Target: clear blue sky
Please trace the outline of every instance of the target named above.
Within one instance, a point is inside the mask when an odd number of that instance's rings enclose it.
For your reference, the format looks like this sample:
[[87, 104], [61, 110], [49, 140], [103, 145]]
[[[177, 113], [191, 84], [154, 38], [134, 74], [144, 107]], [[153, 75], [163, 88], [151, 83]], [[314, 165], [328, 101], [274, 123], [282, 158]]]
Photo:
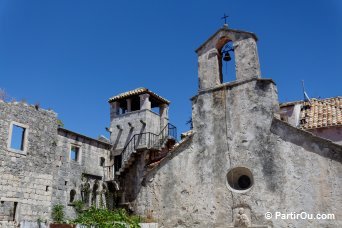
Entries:
[[[329, 97], [342, 95], [342, 0], [299, 0], [267, 1], [259, 0], [211, 1], [157, 0], [153, 1], [73, 0], [46, 1], [26, 0], [0, 0], [0, 87], [17, 100], [25, 99], [29, 103], [39, 103], [44, 108], [52, 108], [64, 122], [66, 128], [94, 137], [105, 133], [104, 128], [109, 125], [109, 111], [108, 98], [121, 92], [140, 87], [146, 87], [172, 101], [170, 112], [171, 122], [178, 126], [179, 133], [189, 128], [185, 123], [191, 115], [191, 105], [189, 98], [197, 93], [197, 58], [194, 50], [220, 27], [224, 24], [220, 18], [224, 12], [230, 15], [229, 27], [254, 32], [259, 37], [258, 48], [261, 65], [262, 77], [274, 79], [278, 87], [280, 102], [302, 99], [301, 80], [305, 80], [308, 94], [312, 97]], [[228, 77], [226, 81], [233, 80]]]

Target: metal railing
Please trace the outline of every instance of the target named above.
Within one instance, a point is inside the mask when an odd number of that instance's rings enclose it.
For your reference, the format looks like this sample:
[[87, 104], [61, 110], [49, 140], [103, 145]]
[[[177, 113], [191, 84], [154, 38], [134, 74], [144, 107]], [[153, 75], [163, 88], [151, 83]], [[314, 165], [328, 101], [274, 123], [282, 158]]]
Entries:
[[173, 125], [169, 123], [161, 130], [161, 131], [158, 135], [153, 144], [151, 147], [152, 148], [159, 149], [165, 144], [166, 140], [172, 138], [176, 140], [177, 138], [177, 128]]
[[148, 148], [153, 144], [153, 140], [158, 136], [156, 134], [149, 132], [146, 132], [142, 133], [133, 135], [129, 142], [126, 145], [123, 150], [121, 154], [122, 158], [122, 164], [126, 161], [128, 160], [132, 153], [139, 149]]
[[167, 140], [171, 138], [175, 140], [177, 139], [177, 128], [173, 125], [169, 123], [161, 130], [161, 131], [158, 135], [151, 132], [146, 132], [138, 134], [133, 135], [132, 137], [125, 146], [122, 151], [121, 155], [117, 156], [116, 156], [115, 160], [119, 160], [114, 164], [114, 168], [115, 172], [120, 170], [120, 169], [129, 159], [132, 155], [132, 153], [136, 152], [139, 149], [151, 148], [160, 150]]
[[158, 135], [151, 132], [146, 132], [138, 134], [133, 135], [131, 139], [127, 142], [120, 155], [115, 156], [114, 161], [114, 165], [104, 167], [104, 180], [110, 180], [114, 179], [116, 172], [120, 170], [125, 163], [129, 160], [133, 153], [140, 149], [153, 149], [160, 150], [164, 146], [168, 139], [172, 139], [177, 140], [177, 129], [173, 124], [168, 123], [161, 131]]

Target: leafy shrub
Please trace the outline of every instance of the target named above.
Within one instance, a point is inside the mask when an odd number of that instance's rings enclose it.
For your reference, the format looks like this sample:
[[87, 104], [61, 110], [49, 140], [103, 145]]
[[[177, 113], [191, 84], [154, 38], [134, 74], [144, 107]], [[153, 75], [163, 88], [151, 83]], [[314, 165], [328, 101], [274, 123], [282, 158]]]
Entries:
[[84, 202], [80, 200], [77, 200], [73, 202], [73, 205], [75, 210], [77, 214], [82, 213], [83, 210], [85, 206]]
[[63, 223], [64, 221], [64, 205], [58, 204], [57, 204], [53, 206], [52, 211], [52, 218], [54, 222], [59, 223]]
[[140, 226], [139, 227], [140, 218], [135, 216], [129, 216], [126, 211], [122, 209], [113, 211], [111, 211], [107, 209], [91, 207], [89, 209], [79, 214], [77, 218], [72, 223], [85, 225], [89, 227], [92, 226], [104, 228], [126, 228], [126, 224], [128, 224], [130, 228], [139, 228]]

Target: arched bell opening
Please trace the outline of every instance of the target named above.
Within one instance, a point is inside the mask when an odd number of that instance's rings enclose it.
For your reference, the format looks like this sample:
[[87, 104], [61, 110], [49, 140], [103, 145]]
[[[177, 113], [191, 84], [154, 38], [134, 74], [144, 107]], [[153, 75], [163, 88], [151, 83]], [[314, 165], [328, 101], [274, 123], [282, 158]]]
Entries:
[[218, 56], [220, 80], [221, 83], [236, 80], [236, 71], [235, 62], [234, 47], [233, 42], [230, 38], [226, 37], [222, 37], [218, 42], [216, 46], [216, 47], [218, 51]]

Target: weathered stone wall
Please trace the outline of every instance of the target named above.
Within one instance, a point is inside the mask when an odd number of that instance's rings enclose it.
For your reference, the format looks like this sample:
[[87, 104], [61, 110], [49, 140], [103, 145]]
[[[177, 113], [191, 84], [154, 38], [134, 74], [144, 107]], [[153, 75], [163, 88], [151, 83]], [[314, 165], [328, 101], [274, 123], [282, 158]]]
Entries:
[[[70, 192], [73, 188], [76, 192], [75, 200], [81, 200], [81, 184], [90, 183], [88, 205], [100, 203], [100, 198], [105, 201], [104, 195], [108, 186], [103, 183], [107, 168], [100, 166], [100, 160], [102, 156], [105, 160], [104, 166], [108, 166], [110, 162], [110, 144], [105, 143], [64, 129], [58, 129], [56, 114], [51, 111], [42, 110], [38, 107], [16, 102], [12, 103], [6, 103], [0, 100], [0, 171], [1, 175], [0, 182], [0, 221], [3, 226], [10, 226], [9, 220], [15, 220], [17, 224], [30, 224], [35, 227], [38, 219], [51, 221], [51, 210], [54, 204], [63, 204], [66, 209], [66, 217], [71, 218], [75, 216], [74, 209], [70, 206]], [[10, 147], [10, 138], [13, 124], [25, 127], [24, 146], [23, 150], [15, 150]], [[75, 145], [80, 148], [78, 161], [71, 161], [70, 152], [71, 145]]]
[[143, 181], [145, 172], [146, 165], [146, 158], [150, 152], [147, 150], [138, 153], [134, 156], [136, 157], [133, 163], [130, 167], [129, 170], [124, 173], [120, 176], [121, 184], [121, 185], [124, 189], [121, 190], [124, 192], [124, 196], [121, 198], [120, 203], [129, 202], [135, 201], [134, 200], [140, 191], [140, 187]]
[[[284, 174], [277, 179], [276, 184], [275, 194], [279, 194], [280, 201], [277, 205], [265, 205], [265, 211], [269, 207], [269, 211], [273, 212], [277, 211], [294, 212], [323, 213], [327, 214], [331, 213], [335, 215], [335, 220], [307, 220], [283, 221], [273, 220], [274, 224], [284, 225], [281, 224], [291, 223], [298, 227], [341, 227], [342, 223], [342, 177], [340, 174], [342, 171], [342, 147], [327, 140], [320, 138], [291, 126], [279, 120], [274, 119], [271, 129], [273, 142], [270, 146], [271, 152], [279, 158], [275, 162], [279, 168], [277, 169], [282, 169]], [[268, 176], [272, 176], [271, 172]]]
[[[6, 103], [0, 100], [0, 171], [1, 175], [0, 182], [0, 201], [6, 204], [12, 204], [17, 203], [15, 215], [16, 221], [35, 221], [39, 218], [43, 220], [49, 219], [51, 210], [52, 185], [53, 181], [53, 168], [56, 160], [57, 130], [56, 116], [55, 112], [43, 110], [37, 107], [18, 102]], [[16, 151], [9, 148], [9, 141], [11, 125], [13, 121], [26, 127], [25, 146], [25, 152]], [[6, 208], [4, 212], [6, 214]]]
[[[206, 91], [202, 91], [193, 100], [193, 113], [194, 135], [183, 145], [172, 152], [172, 156], [153, 171], [146, 176], [145, 186], [141, 186], [139, 194], [135, 198], [134, 205], [137, 212], [143, 214], [149, 211], [153, 211], [153, 215], [160, 223], [161, 227], [228, 227], [236, 221], [237, 210], [243, 208], [251, 224], [258, 225], [268, 225], [272, 227], [286, 227], [290, 225], [294, 227], [341, 227], [341, 221], [341, 170], [341, 159], [342, 149], [338, 146], [274, 119], [274, 113], [278, 112], [277, 92], [273, 82], [269, 80], [252, 79], [241, 82], [234, 82]], [[239, 191], [228, 187], [227, 178], [228, 171], [237, 167], [245, 167], [252, 172], [253, 186], [245, 191]], [[266, 220], [264, 216], [266, 212], [274, 213], [278, 211], [284, 213], [294, 212], [299, 213], [303, 211], [310, 213], [334, 213], [337, 220], [286, 220], [276, 219]]]
[[[199, 94], [193, 98], [192, 117], [194, 134], [188, 138], [153, 170], [147, 174], [141, 185], [137, 186], [140, 190], [132, 202], [137, 213], [143, 214], [152, 213], [155, 219], [160, 222], [161, 227], [269, 227], [341, 227], [341, 205], [342, 196], [341, 165], [342, 147], [275, 119], [279, 111], [279, 106], [276, 88], [272, 80], [260, 79], [260, 70], [256, 45], [256, 38], [254, 34], [224, 27], [214, 34], [197, 50], [199, 66]], [[222, 63], [220, 50], [228, 41], [232, 41], [235, 53], [237, 81], [222, 84]], [[275, 218], [275, 213], [330, 213], [335, 215], [335, 220], [283, 220]], [[264, 217], [266, 212], [273, 212], [273, 217], [268, 220]]]
[[[72, 132], [63, 129], [59, 129], [58, 134], [58, 139], [57, 152], [60, 156], [60, 160], [55, 175], [55, 185], [53, 199], [53, 204], [63, 204], [66, 209], [66, 216], [70, 218], [75, 217], [75, 211], [70, 200], [70, 191], [75, 189], [76, 193], [74, 200], [82, 200], [82, 195], [81, 188], [85, 183], [89, 183], [89, 198], [87, 201], [89, 206], [94, 203], [92, 201], [95, 196], [93, 192], [94, 187], [97, 183], [98, 188], [95, 202], [98, 206], [100, 202], [99, 194], [100, 195], [99, 191], [102, 190], [102, 186], [107, 169], [104, 167], [100, 166], [100, 159], [101, 157], [105, 158], [105, 162], [104, 166], [108, 166], [110, 159], [110, 145], [97, 140], [94, 140]], [[70, 158], [70, 149], [73, 144], [80, 148], [79, 154], [79, 158], [76, 162]]]

